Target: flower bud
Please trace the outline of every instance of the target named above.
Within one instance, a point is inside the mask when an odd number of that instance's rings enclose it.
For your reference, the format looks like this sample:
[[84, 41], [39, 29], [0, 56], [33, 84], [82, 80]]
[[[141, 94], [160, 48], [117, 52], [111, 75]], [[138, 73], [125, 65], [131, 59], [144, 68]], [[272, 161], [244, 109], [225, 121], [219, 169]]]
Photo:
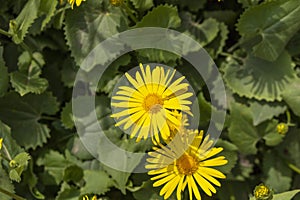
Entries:
[[267, 186], [262, 183], [261, 184], [255, 187], [254, 191], [254, 195], [256, 199], [257, 200], [272, 200], [273, 198], [273, 191], [267, 187]]
[[15, 160], [11, 160], [9, 163], [9, 164], [11, 168], [15, 168], [19, 165], [18, 164]]
[[123, 0], [110, 0], [110, 4], [114, 6], [118, 7], [123, 4]]
[[282, 135], [284, 135], [288, 132], [289, 128], [287, 124], [285, 123], [279, 123], [276, 128], [277, 132], [278, 133]]

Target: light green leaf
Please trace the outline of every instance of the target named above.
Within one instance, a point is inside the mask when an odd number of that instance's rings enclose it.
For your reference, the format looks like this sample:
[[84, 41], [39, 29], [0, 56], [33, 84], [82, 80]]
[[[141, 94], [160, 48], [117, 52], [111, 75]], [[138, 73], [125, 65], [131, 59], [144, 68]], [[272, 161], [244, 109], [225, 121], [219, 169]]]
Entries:
[[6, 69], [5, 63], [2, 56], [3, 52], [3, 47], [0, 47], [0, 75], [1, 73], [0, 80], [0, 96], [3, 96], [6, 92], [8, 88], [9, 84], [9, 80], [7, 68]]
[[285, 192], [278, 194], [273, 195], [273, 200], [291, 200], [296, 194], [300, 192], [300, 190], [298, 189], [296, 190], [294, 190]]
[[112, 8], [108, 11], [107, 8], [102, 8], [101, 1], [95, 0], [89, 0], [76, 9], [76, 12], [72, 12], [75, 10], [70, 10], [66, 12], [65, 27], [65, 34], [67, 41], [67, 43], [70, 47], [72, 55], [75, 60], [77, 65], [80, 65], [89, 53], [102, 41], [120, 32], [124, 31], [128, 28], [126, 19], [127, 18], [122, 11], [118, 8]]
[[62, 182], [64, 183], [62, 184], [59, 192], [58, 193], [57, 198], [56, 196], [55, 200], [78, 200], [80, 195], [80, 191], [74, 186], [71, 186], [66, 183], [66, 182]]
[[300, 116], [300, 79], [298, 78], [290, 84], [289, 85], [283, 93], [283, 95], [282, 93], [283, 99], [297, 116]]
[[143, 17], [141, 21], [137, 23], [135, 27], [137, 28], [142, 27], [153, 27], [172, 28], [176, 28], [180, 26], [181, 20], [178, 15], [178, 11], [176, 7], [175, 6], [165, 5], [160, 5], [156, 7], [151, 11], [150, 11]]
[[42, 118], [42, 114], [46, 114], [51, 115], [55, 114], [58, 110], [58, 103], [56, 102], [56, 98], [51, 95], [51, 93], [45, 93], [40, 95], [36, 95], [30, 94], [20, 97], [17, 93], [13, 93], [9, 93], [2, 98], [0, 98], [0, 120], [7, 124], [11, 127], [13, 137], [19, 144], [27, 149], [31, 148], [35, 149], [37, 146], [41, 146], [48, 140], [46, 139], [50, 137], [49, 133], [50, 131], [46, 125], [38, 122]]
[[10, 170], [9, 175], [10, 179], [14, 181], [19, 182], [21, 181], [21, 176], [24, 170], [26, 170], [28, 163], [28, 162], [31, 158], [29, 154], [25, 152], [24, 152], [17, 154], [13, 159], [16, 163], [16, 167]]
[[276, 117], [281, 114], [285, 112], [287, 108], [286, 106], [278, 103], [279, 102], [269, 103], [256, 101], [252, 101], [251, 103], [250, 101], [250, 108], [252, 115], [253, 121], [253, 125], [255, 125], [255, 126], [269, 119], [271, 119], [276, 116]]
[[[175, 6], [165, 5], [161, 5], [154, 8], [154, 9], [150, 11], [143, 17], [141, 21], [136, 24], [135, 28], [146, 27], [153, 27], [172, 28], [176, 28], [180, 26], [181, 20], [179, 17], [177, 8]], [[137, 51], [139, 56], [142, 57], [141, 60], [143, 63], [148, 62], [170, 63], [168, 62], [174, 63], [177, 59], [181, 58], [179, 56], [173, 53], [161, 50], [155, 49], [142, 49]], [[163, 44], [164, 40], [162, 37], [162, 41], [156, 41], [159, 42]]]
[[250, 7], [254, 5], [257, 5], [259, 2], [259, 0], [249, 0], [251, 1], [247, 0], [238, 0], [239, 3], [243, 5], [244, 8]]
[[300, 14], [300, 6], [298, 0], [292, 0], [288, 1], [284, 0], [280, 0], [276, 1], [268, 1], [259, 5], [251, 7], [242, 15], [237, 25], [238, 29], [244, 40], [248, 40], [256, 36], [260, 36], [260, 40], [252, 47], [253, 55], [269, 61], [276, 61], [277, 59], [282, 53], [286, 45], [293, 35], [299, 30], [300, 26], [300, 22], [298, 18]]
[[[242, 153], [247, 154], [256, 154], [257, 150], [256, 145], [262, 138], [266, 139], [270, 139], [266, 135], [274, 133], [276, 130], [277, 121], [267, 121], [257, 126], [257, 127], [253, 126], [253, 121], [249, 107], [236, 103], [232, 103], [230, 108], [231, 112], [229, 132], [229, 137], [233, 143], [237, 146]], [[268, 141], [266, 144], [274, 144]]]
[[182, 21], [182, 27], [183, 31], [187, 29], [191, 36], [199, 41], [201, 45], [205, 45], [211, 42], [217, 37], [219, 30], [219, 23], [217, 20], [210, 18], [205, 20], [200, 24], [194, 21], [193, 18], [192, 14], [188, 12], [184, 12], [180, 14]]
[[32, 59], [29, 53], [27, 52], [23, 52], [19, 58], [19, 70], [15, 72], [11, 73], [11, 80], [12, 85], [18, 93], [22, 96], [28, 93], [33, 93], [40, 94], [44, 92], [47, 88], [48, 86], [48, 82], [45, 78], [40, 78], [41, 72], [42, 74], [41, 68], [44, 64], [45, 63], [40, 53], [34, 53], [33, 56], [36, 59]]
[[22, 43], [23, 40], [29, 29], [31, 25], [38, 16], [38, 13], [40, 5], [40, 0], [29, 0], [25, 5], [22, 10], [21, 12], [16, 19], [10, 21], [9, 27], [9, 33], [13, 34], [12, 38], [15, 43], [18, 44]]
[[133, 3], [134, 7], [140, 11], [142, 11], [150, 9], [152, 6], [153, 8], [154, 3], [153, 5], [153, 0], [129, 0]]
[[68, 129], [72, 129], [74, 127], [74, 123], [72, 109], [72, 103], [70, 102], [68, 102], [62, 110], [61, 115], [61, 121], [64, 127], [66, 127]]
[[39, 158], [37, 161], [37, 165], [40, 166], [44, 166], [45, 170], [46, 171], [54, 178], [56, 183], [58, 184], [63, 180], [64, 176], [64, 172], [67, 167], [72, 164], [71, 162], [66, 159], [63, 155], [56, 151], [50, 150], [43, 158]]
[[87, 170], [85, 170], [84, 173], [84, 177], [85, 183], [84, 187], [81, 188], [81, 194], [89, 194], [87, 193], [103, 195], [105, 193], [110, 190], [110, 187], [113, 186], [113, 182], [112, 179], [110, 179], [108, 174], [103, 171]]
[[241, 96], [244, 96], [248, 98], [255, 98], [259, 100], [273, 101], [278, 100], [279, 102], [282, 98], [282, 93], [289, 87], [291, 82], [296, 76], [290, 57], [287, 52], [283, 52], [278, 58], [275, 62], [269, 62], [255, 57], [249, 54], [242, 65], [236, 60], [231, 57], [227, 57], [227, 62], [224, 69], [224, 79], [227, 84], [232, 90], [235, 94], [236, 93]]
[[285, 191], [289, 190], [291, 184], [292, 178], [291, 179], [292, 172], [286, 164], [281, 158], [277, 156], [276, 152], [267, 152], [264, 154], [263, 165], [263, 171], [266, 176], [265, 183], [266, 184], [270, 186], [274, 191], [276, 193]]

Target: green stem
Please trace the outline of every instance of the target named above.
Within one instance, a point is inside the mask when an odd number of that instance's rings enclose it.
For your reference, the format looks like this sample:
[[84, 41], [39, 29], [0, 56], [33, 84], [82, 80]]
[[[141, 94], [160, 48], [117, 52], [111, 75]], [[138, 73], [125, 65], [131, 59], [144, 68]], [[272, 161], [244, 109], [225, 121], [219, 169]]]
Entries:
[[9, 196], [16, 200], [26, 200], [26, 199], [22, 197], [12, 193], [0, 187], [0, 192], [7, 195], [8, 196]]
[[290, 113], [287, 109], [286, 113], [287, 119], [287, 123], [288, 125], [291, 124], [291, 118]]
[[12, 158], [5, 144], [3, 144], [3, 149], [6, 155], [7, 156], [1, 155], [4, 159], [8, 160], [8, 162], [12, 160]]
[[290, 163], [288, 165], [290, 169], [291, 169], [299, 174], [300, 174], [300, 169], [294, 165]]
[[12, 35], [12, 34], [0, 28], [0, 34], [4, 35], [8, 37], [11, 37]]
[[30, 55], [31, 59], [35, 61], [39, 66], [41, 68], [42, 68], [42, 64], [40, 64], [38, 60], [34, 57], [32, 52], [30, 48], [23, 42], [19, 44], [21, 45], [20, 46], [24, 49], [23, 50], [27, 51]]
[[54, 121], [57, 120], [59, 119], [54, 117], [48, 116], [41, 116], [41, 119]]
[[133, 21], [136, 23], [138, 22], [137, 18], [133, 15], [132, 11], [126, 4], [122, 4], [121, 7], [124, 8], [131, 19]]

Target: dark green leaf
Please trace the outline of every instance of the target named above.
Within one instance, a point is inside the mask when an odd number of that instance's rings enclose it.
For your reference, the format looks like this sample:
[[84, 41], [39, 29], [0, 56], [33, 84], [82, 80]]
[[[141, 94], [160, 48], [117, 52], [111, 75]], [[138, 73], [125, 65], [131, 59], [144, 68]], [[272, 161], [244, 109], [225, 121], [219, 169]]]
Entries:
[[300, 26], [300, 22], [298, 18], [300, 14], [300, 6], [298, 0], [292, 0], [288, 1], [284, 0], [279, 0], [277, 1], [268, 1], [262, 4], [252, 7], [245, 12], [241, 17], [238, 24], [238, 30], [243, 37], [244, 40], [248, 40], [250, 38], [257, 35], [260, 36], [260, 41], [252, 47], [253, 55], [269, 61], [276, 61], [277, 59], [282, 53], [286, 45], [293, 35], [299, 30]]
[[292, 110], [297, 116], [300, 116], [300, 80], [298, 79], [294, 80], [289, 86], [283, 93], [283, 98], [284, 100]]
[[84, 177], [85, 183], [84, 187], [81, 188], [81, 194], [86, 194], [90, 193], [93, 194], [97, 194], [101, 195], [105, 193], [110, 190], [110, 187], [113, 186], [113, 182], [112, 179], [110, 179], [108, 174], [103, 171], [87, 170], [85, 170], [84, 173]]
[[9, 80], [7, 68], [6, 69], [5, 63], [2, 57], [3, 51], [3, 47], [0, 47], [0, 75], [1, 73], [0, 80], [0, 96], [3, 96], [6, 92], [8, 88], [9, 84]]

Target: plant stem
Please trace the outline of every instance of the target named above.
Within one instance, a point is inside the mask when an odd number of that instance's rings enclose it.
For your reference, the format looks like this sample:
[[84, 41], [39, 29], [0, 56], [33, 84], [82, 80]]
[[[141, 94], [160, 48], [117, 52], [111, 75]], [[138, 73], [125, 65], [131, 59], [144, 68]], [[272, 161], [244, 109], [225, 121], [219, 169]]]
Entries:
[[287, 119], [287, 123], [288, 125], [291, 124], [291, 118], [290, 113], [287, 109], [286, 113]]
[[5, 152], [6, 156], [1, 155], [2, 157], [8, 161], [8, 162], [12, 160], [12, 158], [5, 144], [3, 144], [3, 149]]
[[8, 196], [9, 196], [16, 200], [26, 200], [26, 199], [22, 197], [12, 193], [0, 187], [0, 192], [7, 195]]
[[57, 120], [59, 119], [54, 117], [48, 116], [41, 116], [41, 119], [55, 121], [53, 120]]
[[227, 57], [231, 57], [238, 60], [242, 62], [244, 62], [244, 59], [240, 57], [233, 55], [229, 53], [223, 52], [221, 52], [220, 55]]
[[122, 6], [120, 7], [124, 8], [131, 19], [133, 21], [136, 23], [138, 22], [137, 18], [133, 15], [132, 11], [126, 4], [122, 4]]
[[299, 174], [300, 174], [300, 169], [294, 165], [290, 163], [288, 165], [290, 169], [291, 169]]
[[34, 57], [32, 52], [30, 48], [23, 42], [19, 44], [21, 45], [20, 46], [24, 49], [23, 50], [27, 51], [30, 55], [31, 59], [35, 61], [37, 64], [37, 66], [38, 64], [41, 69], [42, 67], [42, 66], [36, 58]]
[[12, 35], [12, 34], [0, 28], [0, 34], [4, 35], [8, 37], [11, 37]]

